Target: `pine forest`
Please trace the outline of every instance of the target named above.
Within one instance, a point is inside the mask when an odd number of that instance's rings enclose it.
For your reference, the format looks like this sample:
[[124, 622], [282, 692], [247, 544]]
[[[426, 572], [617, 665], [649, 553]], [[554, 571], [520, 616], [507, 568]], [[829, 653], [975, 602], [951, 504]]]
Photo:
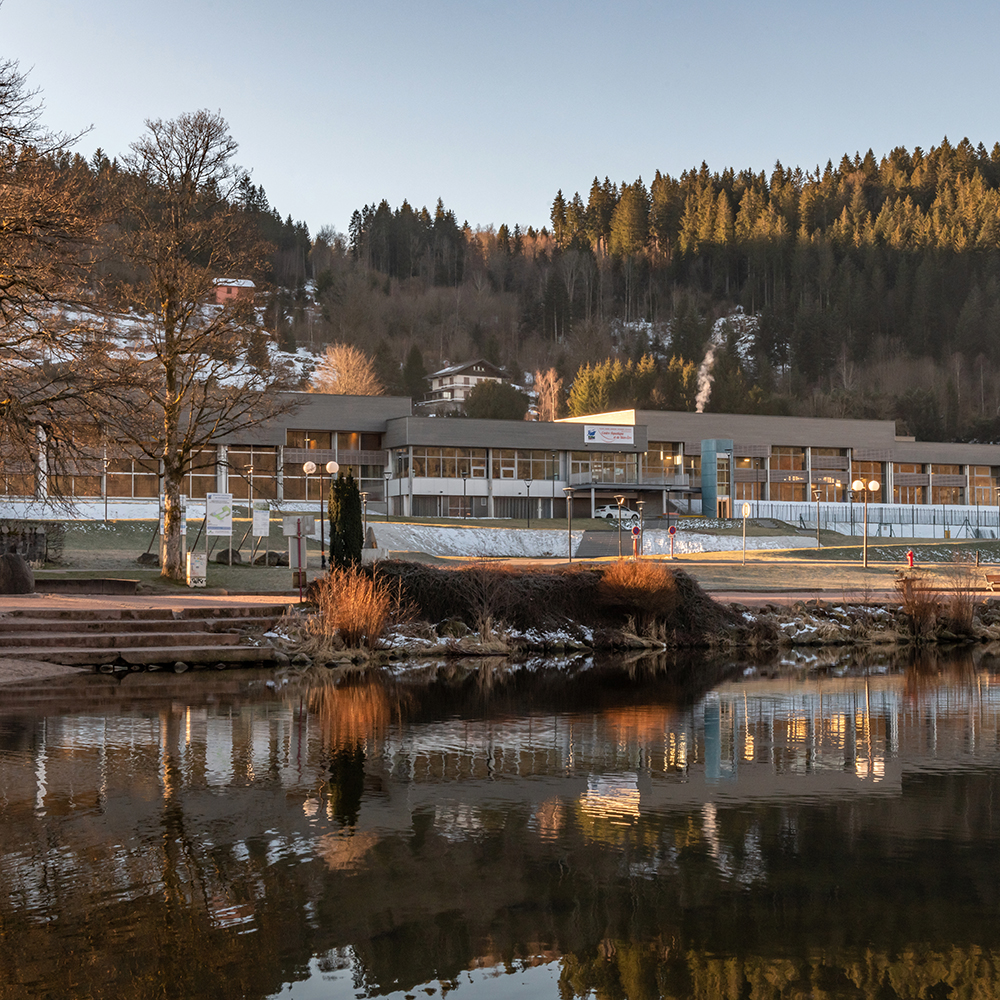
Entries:
[[[929, 150], [897, 148], [878, 158], [871, 150], [811, 169], [775, 165], [772, 171], [689, 169], [676, 178], [656, 171], [649, 181], [594, 180], [588, 192], [554, 192], [549, 223], [541, 229], [505, 224], [473, 229], [439, 201], [433, 210], [377, 201], [355, 210], [345, 235], [326, 227], [315, 234], [270, 206], [264, 190], [243, 177], [237, 203], [269, 249], [252, 278], [266, 294], [265, 324], [282, 347], [321, 350], [333, 343], [357, 346], [372, 357], [379, 382], [388, 392], [421, 395], [428, 370], [482, 356], [523, 386], [544, 375], [551, 392], [547, 416], [623, 407], [895, 419], [898, 432], [922, 439], [999, 441], [1000, 433], [1000, 146], [944, 141]], [[99, 151], [90, 160], [62, 151], [49, 155], [49, 170], [87, 191], [96, 217], [109, 189], [123, 182], [128, 170]], [[89, 273], [89, 294], [109, 306], [128, 301], [129, 270], [109, 246]]]

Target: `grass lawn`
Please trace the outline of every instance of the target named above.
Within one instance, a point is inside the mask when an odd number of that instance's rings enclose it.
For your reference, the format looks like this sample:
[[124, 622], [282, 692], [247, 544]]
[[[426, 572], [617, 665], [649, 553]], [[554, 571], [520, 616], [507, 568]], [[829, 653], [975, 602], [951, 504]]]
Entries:
[[[869, 570], [861, 568], [861, 541], [824, 531], [822, 548], [794, 550], [749, 549], [743, 566], [741, 550], [678, 555], [672, 564], [686, 571], [709, 590], [769, 590], [786, 589], [842, 591], [845, 597], [891, 588], [897, 571], [906, 567], [906, 550], [915, 549], [917, 567], [939, 586], [948, 586], [961, 565], [974, 563], [977, 549], [984, 565], [1000, 564], [1000, 540], [956, 541], [896, 540], [890, 545], [869, 541]], [[139, 580], [146, 587], [167, 593], [186, 586], [163, 581], [157, 569], [140, 566], [136, 561], [143, 552], [159, 552], [155, 520], [125, 520], [113, 522], [67, 522], [62, 563], [35, 572], [40, 584], [48, 577], [120, 577]], [[231, 567], [209, 561], [208, 586], [233, 592], [265, 592], [286, 593], [293, 590], [290, 568], [250, 566], [251, 537], [240, 546], [246, 563]], [[477, 527], [526, 528], [524, 519], [392, 518], [393, 522]], [[681, 530], [731, 535], [742, 531], [729, 526], [699, 525], [697, 519], [683, 519]], [[273, 518], [267, 543], [270, 551], [288, 551], [280, 519]], [[321, 574], [319, 541], [306, 541], [310, 579]], [[573, 518], [574, 530], [618, 530], [616, 525], [603, 520]], [[794, 534], [793, 527], [749, 526], [748, 537]], [[565, 519], [532, 519], [531, 528], [564, 531]], [[251, 524], [248, 518], [234, 520], [233, 545], [238, 545]], [[210, 538], [209, 549], [214, 554], [226, 549], [228, 539]], [[189, 542], [194, 543], [199, 523], [191, 520]], [[381, 519], [370, 518], [369, 524], [377, 529]], [[206, 540], [202, 534], [197, 546], [203, 551]], [[257, 554], [264, 552], [263, 544], [258, 543]]]

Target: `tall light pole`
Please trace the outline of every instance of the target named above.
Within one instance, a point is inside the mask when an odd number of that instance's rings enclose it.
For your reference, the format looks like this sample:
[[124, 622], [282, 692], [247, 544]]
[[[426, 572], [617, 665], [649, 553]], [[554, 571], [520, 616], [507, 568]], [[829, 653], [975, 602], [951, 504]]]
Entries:
[[640, 557], [643, 553], [644, 531], [643, 509], [645, 501], [637, 499], [636, 503], [639, 513], [639, 525], [640, 529], [638, 551]]
[[622, 495], [615, 495], [614, 498], [618, 506], [618, 557], [620, 561], [622, 558], [622, 537], [621, 533], [622, 523], [622, 508], [626, 498]]
[[[321, 538], [321, 568], [325, 568], [327, 564], [325, 545], [325, 528], [324, 505], [325, 491], [323, 485], [322, 472], [321, 474], [320, 516]], [[326, 462], [325, 468], [326, 472], [332, 477], [339, 472], [339, 464], [335, 461]]]
[[526, 487], [527, 507], [527, 528], [530, 529], [530, 487], [533, 480], [530, 478], [525, 478], [524, 481]]
[[866, 482], [858, 478], [852, 482], [852, 490], [863, 493], [864, 501], [863, 530], [863, 567], [868, 568], [868, 535], [867, 520], [868, 498], [870, 493], [874, 494], [878, 492], [880, 488], [880, 484], [874, 479]]
[[[309, 476], [315, 473], [318, 467], [314, 461], [307, 461], [302, 466], [305, 477], [305, 503], [308, 504], [308, 496]], [[321, 565], [323, 556], [323, 547], [321, 543]], [[308, 553], [306, 556], [306, 563], [308, 563]], [[301, 570], [301, 566], [298, 568]], [[322, 529], [322, 520], [321, 527]]]
[[368, 494], [366, 491], [362, 491], [360, 495], [363, 505], [363, 528], [365, 537], [367, 537], [367, 532], [368, 528], [367, 521], [367, 500]]
[[389, 484], [391, 480], [392, 472], [383, 472], [384, 485], [384, 499], [386, 506], [386, 513], [385, 517], [387, 522], [389, 519]]
[[468, 516], [468, 508], [467, 485], [468, 476], [463, 474], [462, 476], [463, 484], [463, 515], [466, 519]]
[[572, 563], [573, 554], [572, 549], [572, 508], [574, 488], [570, 486], [562, 488], [566, 498], [567, 524], [568, 536], [568, 562]]

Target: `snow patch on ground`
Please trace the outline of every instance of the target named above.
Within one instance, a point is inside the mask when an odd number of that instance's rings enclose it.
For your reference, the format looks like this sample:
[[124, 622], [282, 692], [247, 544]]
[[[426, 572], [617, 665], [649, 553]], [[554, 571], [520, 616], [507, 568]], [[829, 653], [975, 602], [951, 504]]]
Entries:
[[[742, 536], [704, 534], [686, 531], [677, 533], [674, 537], [674, 554], [684, 554], [714, 551], [741, 551], [743, 544]], [[750, 537], [746, 539], [747, 550], [774, 549], [796, 549], [816, 547], [816, 540], [807, 536], [789, 535], [791, 536], [772, 536]], [[670, 542], [668, 532], [661, 530], [647, 530], [644, 536], [644, 554], [670, 554]]]
[[[566, 531], [547, 529], [515, 529], [386, 523], [378, 524], [370, 520], [369, 528], [374, 530], [377, 546], [394, 551], [415, 551], [437, 556], [490, 557], [566, 557], [568, 544]], [[583, 531], [573, 531], [573, 551], [579, 546]]]
[[[369, 527], [374, 530], [377, 547], [395, 552], [415, 551], [435, 556], [490, 557], [565, 558], [567, 554], [567, 532], [556, 529], [518, 529], [390, 523], [380, 523], [369, 520]], [[716, 535], [682, 531], [674, 536], [674, 554], [684, 554], [714, 551], [737, 551], [742, 549], [742, 536]], [[747, 537], [747, 549], [782, 549], [815, 547], [815, 539], [805, 536]], [[666, 529], [646, 529], [644, 539], [644, 555], [664, 555], [670, 553], [670, 540]], [[574, 556], [579, 547], [584, 532], [574, 530], [572, 534]], [[630, 539], [625, 539], [626, 543], [630, 549]]]

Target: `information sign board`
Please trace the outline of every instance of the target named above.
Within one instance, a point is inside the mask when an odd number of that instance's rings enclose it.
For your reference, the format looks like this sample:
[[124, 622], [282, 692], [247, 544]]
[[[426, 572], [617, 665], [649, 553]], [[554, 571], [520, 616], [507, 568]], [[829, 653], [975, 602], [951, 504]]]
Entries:
[[207, 536], [232, 536], [232, 495], [228, 493], [208, 493], [206, 499], [207, 508], [206, 531]]

